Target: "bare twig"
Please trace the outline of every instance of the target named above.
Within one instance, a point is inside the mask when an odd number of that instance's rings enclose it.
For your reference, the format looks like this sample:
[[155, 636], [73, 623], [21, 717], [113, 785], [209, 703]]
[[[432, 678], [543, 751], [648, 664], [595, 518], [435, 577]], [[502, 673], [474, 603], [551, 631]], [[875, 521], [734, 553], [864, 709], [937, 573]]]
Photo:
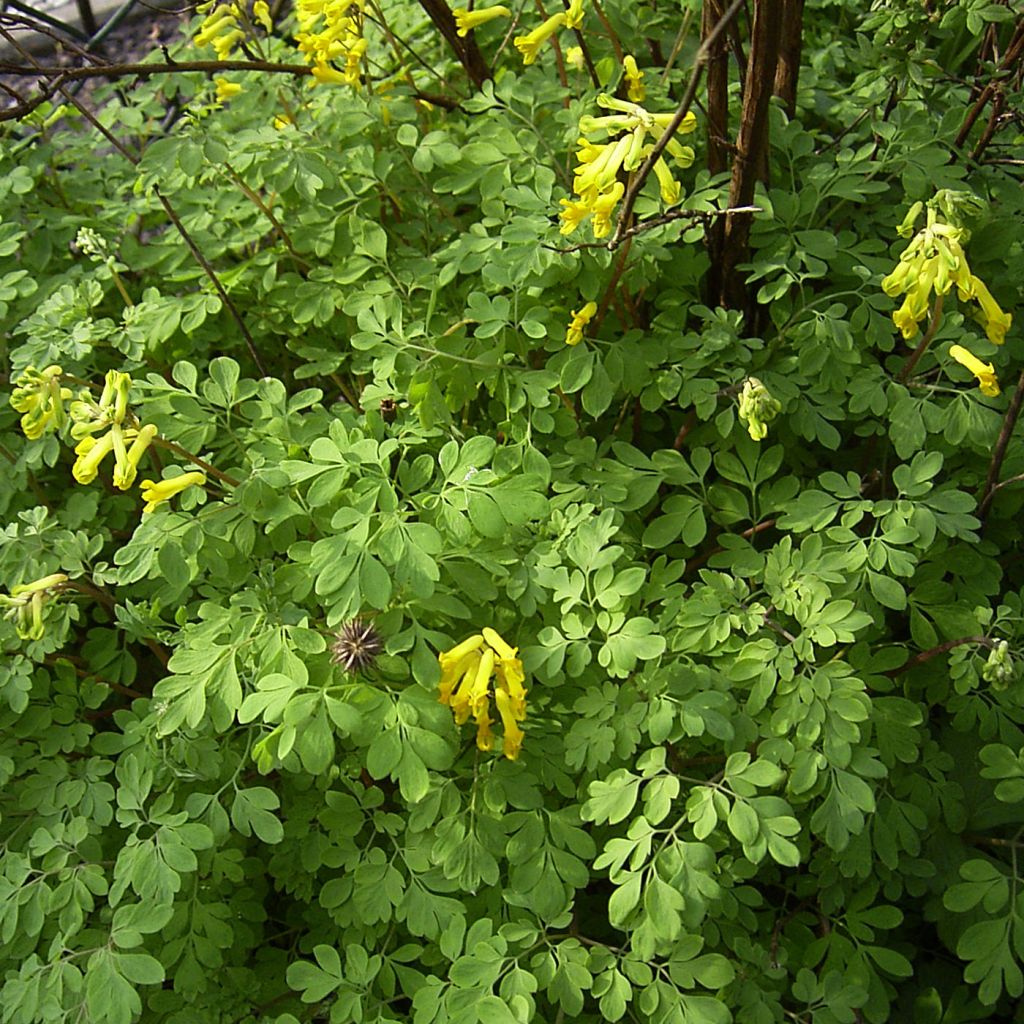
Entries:
[[[254, 363], [262, 376], [268, 376], [268, 372], [261, 359], [252, 336], [239, 311], [228, 295], [215, 271], [183, 224], [174, 208], [158, 187], [154, 185], [154, 193], [194, 257], [210, 280], [225, 306], [237, 324]], [[74, 105], [86, 120], [109, 141], [121, 155], [136, 167], [142, 158], [133, 153], [104, 125], [94, 115], [78, 98], [61, 83], [58, 88], [67, 101]], [[31, 56], [1, 24], [0, 32], [31, 66], [41, 70], [43, 66]], [[222, 66], [232, 62], [207, 62], [215, 66]], [[171, 66], [177, 70], [180, 66], [172, 62]], [[80, 69], [92, 72], [97, 69]]]
[[1024, 372], [1022, 372], [1018, 380], [1015, 392], [1010, 402], [993, 452], [982, 498], [979, 507], [979, 516], [984, 518], [998, 488], [997, 481], [1010, 439], [1021, 411], [1021, 406], [1024, 399]]
[[95, 65], [87, 67], [70, 68], [54, 65], [33, 64], [29, 65], [0, 61], [0, 73], [19, 77], [48, 78], [59, 76], [67, 82], [98, 77], [112, 78], [130, 76], [144, 78], [154, 74], [193, 72], [220, 73], [226, 71], [256, 71], [303, 76], [312, 75], [312, 70], [308, 65], [284, 63], [260, 60], [199, 60], [182, 62], [170, 61], [147, 63], [143, 62]]
[[[713, 219], [736, 213], [760, 212], [762, 208], [755, 206], [747, 206], [708, 211], [688, 209], [671, 210], [663, 214], [635, 224], [624, 231], [620, 241], [625, 241], [635, 236], [681, 219], [688, 219], [691, 223], [687, 227], [702, 221], [708, 223]], [[542, 247], [564, 254], [587, 249], [603, 249], [614, 250], [617, 246], [614, 240], [607, 242], [578, 243], [568, 247], [546, 245]]]
[[216, 479], [233, 487], [239, 486], [239, 481], [226, 474], [181, 446], [157, 435], [153, 440], [153, 444], [166, 449], [188, 460]]
[[910, 658], [902, 665], [883, 673], [888, 677], [893, 678], [957, 647], [968, 644], [976, 644], [990, 648], [995, 648], [996, 642], [984, 636], [969, 636], [945, 642]]

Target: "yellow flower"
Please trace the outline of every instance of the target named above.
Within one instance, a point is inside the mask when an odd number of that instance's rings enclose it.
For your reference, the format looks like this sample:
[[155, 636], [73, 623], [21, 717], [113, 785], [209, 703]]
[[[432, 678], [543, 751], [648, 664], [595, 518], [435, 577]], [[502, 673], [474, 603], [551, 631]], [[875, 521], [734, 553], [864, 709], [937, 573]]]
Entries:
[[646, 96], [646, 89], [642, 82], [644, 73], [638, 69], [635, 59], [632, 55], [626, 55], [623, 60], [623, 64], [628, 90], [627, 94], [630, 101], [637, 103], [642, 103]]
[[981, 307], [986, 333], [990, 341], [997, 345], [1002, 345], [1005, 341], [1005, 336], [1012, 323], [1012, 315], [1003, 311], [993, 297], [984, 283], [977, 276], [971, 276], [971, 282], [973, 289], [973, 297], [977, 299]]
[[10, 399], [10, 404], [15, 410], [24, 414], [21, 419], [21, 427], [28, 440], [35, 440], [51, 429], [59, 429], [65, 421], [64, 401], [72, 397], [71, 389], [60, 386], [61, 366], [51, 365], [40, 372], [31, 366], [22, 371], [14, 381], [15, 387]]
[[678, 203], [681, 197], [681, 187], [662, 157], [659, 157], [654, 166], [654, 171], [659, 183], [661, 198], [666, 205], [672, 205]]
[[269, 6], [266, 0], [255, 0], [253, 7], [253, 16], [257, 22], [261, 24], [268, 33], [272, 31], [273, 27]]
[[216, 87], [216, 100], [221, 103], [226, 102], [243, 91], [243, 85], [233, 82], [221, 76], [217, 76], [214, 80]]
[[235, 45], [244, 38], [244, 33], [240, 28], [220, 36], [212, 41], [212, 45], [218, 60], [225, 61], [231, 58]]
[[222, 4], [216, 7], [206, 18], [200, 27], [199, 31], [194, 38], [195, 45], [201, 47], [210, 45], [214, 39], [223, 33], [237, 28], [237, 20], [232, 5]]
[[461, 37], [465, 37], [470, 31], [499, 17], [511, 17], [511, 11], [503, 6], [498, 5], [470, 11], [463, 8], [457, 8], [453, 12], [457, 27], [457, 34]]
[[580, 28], [582, 24], [584, 16], [584, 12], [583, 8], [584, 0], [571, 0], [568, 8], [565, 14], [565, 23], [566, 27], [574, 30]]
[[624, 193], [624, 186], [622, 182], [616, 182], [611, 191], [602, 195], [594, 202], [593, 207], [594, 218], [593, 223], [593, 232], [595, 240], [609, 235], [612, 227], [611, 216], [615, 206]]
[[578, 71], [582, 70], [585, 65], [584, 56], [582, 47], [576, 46], [571, 46], [566, 49], [564, 55], [566, 64]]
[[156, 482], [149, 480], [141, 481], [142, 497], [146, 504], [143, 510], [143, 514], [149, 514], [159, 505], [192, 486], [201, 486], [206, 484], [206, 477], [202, 472], [190, 471], [175, 477]]
[[273, 120], [272, 125], [276, 130], [282, 130], [289, 126], [294, 125], [294, 120], [290, 115], [286, 114], [276, 115]]
[[993, 364], [984, 363], [965, 348], [959, 345], [952, 345], [948, 353], [959, 363], [976, 376], [981, 393], [990, 397], [996, 397], [1001, 393]]
[[325, 84], [348, 84], [348, 80], [344, 74], [336, 69], [325, 63], [318, 63], [313, 66], [312, 72], [312, 76], [316, 83]]
[[476, 717], [477, 727], [477, 734], [476, 741], [478, 749], [482, 751], [490, 751], [493, 747], [493, 734], [490, 728], [492, 724], [489, 714], [489, 705], [485, 705]]
[[499, 689], [495, 695], [495, 699], [498, 711], [502, 721], [504, 735], [503, 740], [503, 753], [509, 760], [517, 760], [521, 749], [524, 734], [518, 724], [518, 717], [513, 709], [511, 696], [503, 690]]
[[[691, 133], [695, 131], [697, 124], [697, 119], [695, 114], [688, 112], [683, 119], [676, 131], [676, 135]], [[649, 115], [655, 126], [663, 130], [668, 127], [672, 119], [675, 115], [671, 113], [657, 113]]]
[[[153, 425], [146, 425], [134, 434], [131, 446], [122, 456], [115, 441], [115, 451], [118, 455], [113, 475], [114, 486], [122, 490], [130, 488], [137, 475], [138, 465], [141, 458], [150, 445], [157, 432], [157, 428]], [[115, 426], [111, 431], [119, 429]]]
[[438, 657], [442, 672], [439, 688], [439, 701], [451, 708], [456, 725], [463, 725], [472, 717], [477, 725], [476, 743], [480, 750], [487, 751], [493, 748], [490, 712], [491, 682], [495, 678], [494, 696], [504, 724], [504, 753], [511, 759], [517, 758], [524, 735], [517, 723], [526, 719], [525, 673], [516, 648], [511, 647], [491, 628], [485, 627], [481, 634], [475, 634]]
[[567, 329], [565, 341], [567, 345], [573, 346], [580, 343], [584, 336], [584, 329], [598, 309], [596, 302], [589, 301], [580, 310], [572, 312], [572, 320]]
[[581, 222], [592, 214], [590, 207], [584, 203], [562, 198], [559, 202], [564, 208], [559, 215], [561, 221], [560, 234], [566, 236], [574, 232]]
[[15, 585], [10, 592], [12, 597], [30, 594], [49, 589], [67, 582], [68, 576], [63, 573], [55, 573], [42, 578], [27, 584]]
[[476, 718], [486, 711], [488, 705], [490, 681], [494, 671], [495, 659], [495, 652], [488, 647], [483, 650], [476, 673], [467, 696], [467, 701], [470, 712]]
[[524, 65], [530, 65], [534, 63], [542, 45], [566, 23], [566, 12], [561, 12], [548, 18], [539, 26], [525, 35], [516, 38], [513, 43], [522, 55]]
[[82, 438], [76, 446], [75, 451], [78, 457], [73, 465], [72, 473], [76, 481], [82, 484], [89, 484], [95, 479], [98, 473], [99, 467], [103, 460], [114, 448], [114, 439], [112, 431], [108, 431], [105, 435], [99, 438], [89, 435]]

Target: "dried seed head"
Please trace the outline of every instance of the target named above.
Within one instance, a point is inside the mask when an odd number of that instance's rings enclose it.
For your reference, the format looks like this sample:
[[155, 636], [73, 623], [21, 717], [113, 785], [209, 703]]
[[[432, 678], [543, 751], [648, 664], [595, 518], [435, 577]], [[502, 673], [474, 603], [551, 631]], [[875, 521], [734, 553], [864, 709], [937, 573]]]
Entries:
[[337, 634], [335, 642], [331, 645], [332, 659], [335, 663], [340, 664], [346, 672], [356, 674], [370, 669], [383, 648], [383, 639], [371, 623], [357, 618], [346, 623]]

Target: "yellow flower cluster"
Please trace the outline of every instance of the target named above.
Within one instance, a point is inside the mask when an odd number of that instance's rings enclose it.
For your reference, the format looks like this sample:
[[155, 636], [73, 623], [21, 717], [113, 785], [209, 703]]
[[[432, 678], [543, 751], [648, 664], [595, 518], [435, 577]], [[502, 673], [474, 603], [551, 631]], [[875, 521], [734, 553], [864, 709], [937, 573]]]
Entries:
[[573, 346], [580, 343], [584, 336], [584, 330], [597, 311], [597, 302], [589, 301], [580, 310], [572, 312], [572, 320], [568, 326], [565, 341], [567, 345]]
[[[314, 84], [346, 84], [358, 89], [361, 84], [361, 64], [368, 44], [362, 34], [362, 16], [364, 0], [296, 0], [296, 14], [300, 31], [295, 35], [299, 48], [312, 68]], [[344, 71], [339, 71], [332, 64], [338, 60], [344, 60]]]
[[439, 701], [452, 709], [456, 725], [463, 725], [472, 715], [477, 725], [477, 747], [486, 752], [493, 748], [490, 713], [491, 681], [495, 680], [493, 696], [503, 727], [503, 754], [513, 761], [519, 756], [524, 734], [519, 725], [526, 718], [526, 692], [523, 686], [525, 679], [522, 663], [517, 655], [517, 648], [512, 648], [492, 629], [487, 627], [438, 657], [442, 672]]
[[62, 370], [60, 366], [52, 365], [39, 372], [32, 365], [22, 371], [14, 381], [15, 387], [9, 403], [15, 410], [24, 414], [21, 419], [21, 428], [28, 439], [35, 440], [51, 429], [60, 429], [65, 421], [64, 401], [72, 397], [71, 389], [61, 386], [60, 381]]
[[[903, 304], [891, 315], [895, 325], [907, 341], [918, 332], [919, 325], [928, 315], [930, 295], [933, 289], [937, 296], [947, 294], [955, 283], [960, 301], [975, 300], [979, 303], [982, 321], [988, 337], [994, 344], [1002, 345], [1013, 318], [1001, 309], [983, 282], [971, 273], [962, 244], [968, 234], [962, 226], [942, 221], [935, 205], [929, 204], [927, 208], [927, 224], [914, 237], [901, 255], [899, 265], [881, 281], [883, 290], [890, 298], [905, 293]], [[909, 236], [924, 204], [916, 203], [900, 227], [900, 235]]]
[[[76, 459], [71, 470], [75, 480], [85, 485], [94, 481], [105, 458], [113, 451], [115, 458], [113, 485], [121, 490], [129, 490], [137, 477], [139, 463], [157, 435], [157, 426], [141, 425], [128, 406], [132, 380], [129, 374], [112, 370], [106, 374], [103, 391], [97, 401], [86, 388], [70, 405], [71, 435], [76, 442]], [[27, 439], [37, 440], [48, 430], [61, 428], [66, 420], [64, 402], [72, 398], [72, 390], [61, 386], [62, 367], [52, 365], [41, 371], [29, 366], [16, 378], [10, 405], [23, 414], [21, 425]], [[206, 476], [201, 472], [183, 472], [160, 483], [145, 479], [141, 484], [145, 515], [188, 487], [206, 485]], [[22, 588], [19, 593], [36, 593]], [[20, 600], [18, 608], [27, 603]]]
[[776, 417], [782, 408], [781, 403], [773, 397], [765, 385], [757, 377], [749, 377], [744, 382], [738, 401], [738, 414], [740, 421], [744, 423], [752, 440], [761, 441], [767, 436], [768, 426]]
[[43, 609], [46, 601], [57, 594], [68, 580], [68, 575], [56, 572], [33, 582], [12, 587], [9, 596], [0, 594], [0, 606], [7, 609], [4, 614], [5, 618], [14, 622], [18, 636], [22, 639], [39, 640], [44, 636]]
[[133, 425], [134, 416], [126, 423], [129, 416], [128, 398], [132, 382], [128, 374], [111, 369], [106, 375], [104, 388], [98, 402], [93, 400], [88, 391], [83, 391], [79, 399], [71, 404], [72, 436], [79, 441], [75, 449], [77, 457], [72, 470], [73, 475], [80, 484], [88, 484], [96, 479], [101, 464], [108, 454], [113, 452], [115, 456], [114, 485], [123, 491], [129, 489], [137, 476], [138, 464], [157, 432], [154, 426], [137, 427]]
[[541, 25], [524, 35], [515, 38], [514, 44], [522, 56], [524, 65], [530, 65], [536, 61], [540, 48], [562, 28], [578, 29], [582, 24], [584, 13], [584, 0], [572, 0], [567, 10], [548, 17]]
[[[154, 425], [140, 426], [128, 406], [132, 379], [127, 373], [111, 370], [106, 375], [104, 389], [98, 401], [94, 400], [88, 391], [83, 391], [78, 400], [71, 403], [70, 415], [74, 423], [71, 430], [72, 437], [78, 440], [75, 450], [77, 457], [72, 469], [73, 476], [81, 485], [95, 481], [104, 458], [113, 451], [115, 458], [113, 485], [122, 490], [130, 489], [137, 476], [139, 462], [158, 433]], [[194, 484], [205, 484], [207, 478], [200, 472], [188, 472], [157, 484], [149, 480], [142, 481], [142, 497], [147, 502], [143, 513], [149, 513], [160, 503]]]
[[[611, 232], [614, 209], [626, 189], [619, 177], [621, 171], [629, 172], [636, 169], [652, 150], [655, 143], [672, 119], [673, 113], [654, 114], [636, 103], [619, 100], [606, 94], [599, 94], [597, 101], [600, 106], [616, 113], [601, 117], [584, 116], [580, 121], [574, 190], [578, 198], [559, 200], [563, 208], [560, 214], [562, 235], [569, 235], [586, 219], [593, 217], [592, 228], [595, 240], [605, 237]], [[658, 158], [654, 166], [662, 200], [669, 205], [679, 202], [681, 189], [663, 156]], [[681, 144], [674, 137], [668, 143], [667, 150], [678, 167], [688, 168], [694, 160], [694, 150]], [[696, 126], [696, 117], [689, 112], [678, 129], [679, 134], [693, 132]], [[607, 141], [597, 142], [587, 136], [608, 135]]]
[[499, 17], [511, 17], [511, 12], [507, 7], [497, 5], [470, 11], [464, 8], [459, 8], [452, 10], [456, 23], [458, 37], [464, 37], [471, 31]]

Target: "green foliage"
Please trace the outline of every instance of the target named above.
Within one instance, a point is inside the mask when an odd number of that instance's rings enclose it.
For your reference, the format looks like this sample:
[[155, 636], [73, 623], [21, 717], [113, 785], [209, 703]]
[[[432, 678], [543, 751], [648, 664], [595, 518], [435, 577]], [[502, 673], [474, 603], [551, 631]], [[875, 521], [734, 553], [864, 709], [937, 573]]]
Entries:
[[[40, 595], [41, 637], [0, 618], [0, 1023], [523, 1024], [544, 1021], [727, 1024], [1019, 1021], [1024, 984], [1024, 596], [1020, 424], [1009, 434], [995, 494], [985, 482], [1010, 399], [983, 396], [948, 357], [949, 343], [970, 343], [1011, 393], [1020, 366], [1024, 220], [1019, 119], [998, 136], [999, 162], [966, 159], [956, 147], [984, 39], [1010, 40], [1011, 7], [971, 0], [939, 6], [807, 2], [797, 107], [772, 104], [770, 164], [743, 269], [758, 305], [748, 317], [708, 300], [707, 218], [665, 220], [613, 251], [558, 234], [580, 116], [596, 112], [597, 87], [569, 62], [563, 85], [550, 47], [526, 68], [490, 24], [476, 33], [496, 73], [476, 90], [419, 5], [393, 0], [375, 10], [410, 50], [386, 50], [361, 90], [244, 71], [244, 92], [217, 108], [205, 74], [193, 70], [97, 92], [102, 126], [143, 154], [129, 163], [69, 104], [5, 124], [0, 164], [0, 323], [9, 378], [57, 363], [68, 388], [98, 392], [109, 369], [132, 374], [131, 414], [160, 433], [138, 476], [202, 469], [207, 479], [142, 516], [138, 491], [73, 482], [74, 442], [65, 423], [28, 441], [6, 399], [0, 407], [0, 584], [11, 603], [18, 587], [61, 573]], [[905, 247], [896, 230], [910, 205], [946, 187], [984, 199], [967, 247], [972, 269], [1016, 318], [1001, 349], [953, 296], [914, 373], [880, 284]], [[527, 671], [526, 737], [518, 759], [479, 749], [438, 700], [438, 655], [489, 625], [517, 648]], [[687, 25], [674, 68], [646, 66], [651, 110], [671, 110], [697, 46], [698, 7], [605, 0], [603, 13], [628, 52], [666, 54]], [[384, 642], [372, 670], [346, 674], [331, 651], [338, 628], [360, 616]], [[728, 177], [706, 172], [702, 123], [682, 205], [705, 213], [727, 204]], [[585, 39], [609, 92], [620, 74], [609, 35], [588, 5]], [[755, 441], [737, 400], [752, 377], [771, 399]], [[580, 344], [565, 345], [567, 325], [588, 302], [598, 306]], [[218, 278], [221, 294], [168, 217], [162, 194]], [[297, 59], [285, 31], [259, 40], [273, 60]], [[652, 222], [664, 209], [646, 187], [635, 213]]]

